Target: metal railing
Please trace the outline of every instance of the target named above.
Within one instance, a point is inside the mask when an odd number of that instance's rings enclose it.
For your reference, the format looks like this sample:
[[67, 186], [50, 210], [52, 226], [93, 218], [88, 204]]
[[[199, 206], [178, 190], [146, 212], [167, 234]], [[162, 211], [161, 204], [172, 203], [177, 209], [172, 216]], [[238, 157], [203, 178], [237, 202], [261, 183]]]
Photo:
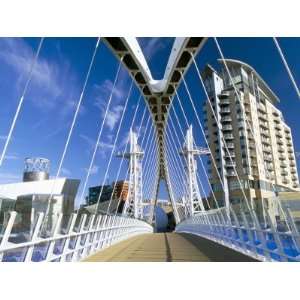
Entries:
[[241, 210], [237, 214], [231, 206], [229, 210], [222, 208], [200, 213], [190, 218], [185, 220], [177, 225], [175, 231], [193, 234], [206, 238], [261, 261], [300, 261], [300, 236], [289, 209], [285, 211], [289, 222], [290, 231], [284, 226], [275, 227], [272, 222], [267, 211], [266, 216], [267, 221], [264, 225], [259, 222], [254, 211], [247, 214]]
[[59, 215], [56, 223], [53, 227], [49, 236], [43, 237], [43, 228], [42, 224], [44, 219], [43, 213], [39, 213], [37, 220], [30, 236], [26, 241], [20, 242], [13, 241], [17, 237], [12, 231], [17, 216], [17, 212], [11, 212], [7, 223], [0, 238], [0, 261], [23, 261], [27, 262], [50, 261], [79, 261], [96, 252], [123, 240], [127, 239], [136, 235], [153, 232], [153, 227], [144, 221], [119, 216], [97, 215], [85, 215], [77, 216], [77, 214], [72, 214], [65, 229], [62, 225], [63, 215]]

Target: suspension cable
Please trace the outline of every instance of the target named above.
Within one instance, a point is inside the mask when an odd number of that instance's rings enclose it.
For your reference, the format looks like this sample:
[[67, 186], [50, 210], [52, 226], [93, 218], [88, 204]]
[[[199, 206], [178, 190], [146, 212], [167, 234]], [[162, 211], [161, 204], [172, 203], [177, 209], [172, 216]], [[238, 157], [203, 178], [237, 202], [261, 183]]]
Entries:
[[[172, 178], [175, 180], [173, 180], [175, 183], [175, 189], [177, 192], [177, 199], [180, 198], [180, 197], [182, 193], [180, 187], [182, 186], [179, 184], [182, 180], [183, 183], [185, 181], [181, 173], [174, 171], [177, 170], [174, 157], [173, 153], [168, 144], [172, 145], [171, 144], [169, 137], [167, 133], [167, 126], [165, 135], [166, 139], [166, 152], [167, 156], [168, 166], [170, 170], [173, 173]], [[177, 165], [178, 167], [178, 162]], [[176, 176], [173, 175], [175, 174]]]
[[133, 80], [132, 80], [126, 100], [125, 105], [123, 109], [121, 117], [117, 131], [114, 142], [111, 152], [108, 164], [106, 168], [106, 170], [101, 187], [101, 189], [98, 198], [95, 212], [97, 213], [98, 211], [100, 200], [103, 192], [104, 186], [108, 173], [110, 166], [114, 153], [116, 145], [119, 135], [120, 131], [123, 121], [124, 116], [126, 111], [128, 102], [131, 95], [132, 90], [133, 86]]
[[[143, 112], [142, 118], [138, 129], [138, 133], [140, 132], [144, 119], [145, 114], [146, 110], [146, 106]], [[126, 181], [128, 181], [127, 178], [128, 180], [129, 173], [129, 169], [128, 167], [125, 177]], [[121, 201], [121, 197], [119, 197], [119, 199], [118, 203], [117, 208], [119, 207]], [[121, 194], [123, 194], [124, 188], [124, 184], [122, 187]], [[129, 142], [129, 138], [127, 141], [127, 145]], [[115, 215], [116, 217], [117, 211], [116, 209]]]
[[[120, 165], [119, 163], [119, 168], [117, 173], [116, 180], [115, 180], [113, 188], [109, 202], [109, 203], [106, 214], [107, 213], [108, 215], [110, 208], [113, 196], [115, 192], [116, 185], [119, 179], [120, 174], [121, 170], [124, 160], [124, 155], [122, 155]], [[141, 96], [141, 94], [138, 99], [138, 101], [135, 110], [133, 118], [131, 123], [130, 128], [132, 128], [135, 121], [136, 115], [140, 104]], [[128, 137], [126, 142], [125, 149], [125, 153], [129, 144], [129, 139]], [[122, 194], [122, 192], [120, 195], [121, 198]]]
[[[176, 131], [176, 129], [174, 123], [172, 119], [172, 117], [171, 112], [169, 115], [170, 123], [175, 134], [175, 136], [179, 146], [180, 147], [182, 146], [180, 142], [180, 140]], [[200, 179], [198, 175], [198, 172], [196, 172], [197, 180], [199, 181], [200, 185], [201, 193], [200, 193], [200, 197], [203, 198], [205, 195], [205, 191], [202, 184]], [[184, 156], [183, 156], [187, 166], [188, 166], [187, 158]], [[208, 201], [206, 197], [205, 198], [205, 199], [209, 208], [210, 208], [210, 206]], [[184, 139], [185, 141], [184, 135], [182, 130], [183, 141]], [[172, 104], [172, 107], [176, 114], [174, 106]], [[202, 161], [201, 157], [200, 158]], [[201, 196], [203, 195], [203, 197]], [[187, 125], [188, 127], [188, 124]], [[206, 173], [206, 170], [205, 171]], [[209, 184], [209, 181], [208, 182]], [[202, 193], [202, 195], [201, 194]]]
[[10, 128], [8, 135], [7, 135], [5, 144], [1, 155], [0, 162], [0, 167], [1, 167], [5, 157], [7, 149], [11, 139], [18, 117], [20, 111], [26, 94], [33, 75], [33, 71], [38, 59], [40, 52], [44, 40], [43, 36], [40, 40], [37, 51], [32, 62], [30, 66], [29, 73], [28, 77], [26, 82], [16, 111]]
[[[201, 157], [199, 157], [200, 159], [201, 165], [204, 171], [204, 173], [207, 179], [208, 183], [209, 186], [212, 192], [213, 198], [218, 209], [219, 207], [219, 205], [212, 187], [210, 183], [209, 178], [206, 171], [204, 164]], [[178, 101], [180, 107], [186, 121], [187, 122], [187, 119], [183, 108], [181, 102], [180, 98], [178, 94], [176, 94]], [[216, 169], [216, 164], [214, 164], [217, 173], [220, 180], [220, 182], [224, 190], [224, 186], [222, 181], [220, 177], [221, 177], [219, 172], [218, 169], [217, 167]], [[206, 142], [206, 145], [208, 145], [208, 142], [204, 134], [204, 138]], [[211, 152], [211, 151], [209, 147], [208, 147], [210, 154]], [[185, 124], [188, 126], [189, 126], [188, 123]], [[212, 156], [212, 160], [214, 161], [214, 159]], [[179, 121], [178, 124], [180, 125]], [[177, 119], [178, 121], [178, 116]], [[202, 132], [203, 134], [203, 129]], [[175, 110], [174, 111], [175, 113]], [[195, 110], [194, 111], [195, 113]], [[176, 116], [176, 113], [175, 114]]]
[[50, 196], [48, 199], [47, 207], [45, 217], [46, 218], [49, 212], [51, 202], [56, 185], [58, 177], [59, 177], [64, 160], [69, 144], [73, 131], [77, 118], [79, 111], [83, 98], [90, 75], [98, 48], [100, 41], [100, 37], [98, 37], [94, 51], [92, 57], [85, 79], [76, 109], [73, 118], [71, 125], [64, 148], [60, 161], [58, 169], [53, 182]]
[[[145, 160], [143, 169], [147, 170], [145, 172], [144, 178], [145, 182], [144, 188], [145, 190], [145, 196], [147, 191], [147, 187], [149, 187], [149, 185], [147, 185], [149, 182], [150, 178], [149, 174], [150, 170], [149, 163], [151, 167], [152, 164], [153, 166], [154, 154], [153, 156], [155, 149], [155, 133], [154, 131], [152, 137], [149, 148], [148, 149], [147, 153], [149, 153], [146, 158]], [[145, 149], [145, 154], [146, 152], [146, 147]], [[150, 156], [150, 161], [149, 159]]]
[[118, 80], [121, 66], [121, 60], [120, 60], [113, 84], [108, 101], [106, 107], [102, 122], [98, 134], [93, 153], [91, 159], [86, 177], [84, 183], [80, 198], [80, 203], [82, 203], [82, 202], [90, 175], [98, 149], [100, 148], [100, 141], [104, 127], [107, 117], [107, 116], [110, 106], [115, 90], [116, 84]]
[[273, 37], [273, 40], [278, 51], [282, 61], [284, 65], [292, 83], [294, 87], [299, 99], [300, 99], [300, 92], [295, 79], [289, 66], [286, 59], [284, 54], [282, 50], [276, 37]]
[[[166, 137], [169, 138], [169, 142], [172, 141], [172, 146], [170, 142], [171, 148], [171, 150], [176, 149], [176, 145], [174, 139], [172, 135], [170, 128], [167, 126], [166, 129]], [[186, 184], [186, 178], [184, 178], [184, 176], [180, 171], [179, 173], [180, 168], [177, 162], [177, 165], [178, 169], [174, 169], [179, 171], [175, 173], [178, 174], [179, 174], [182, 180], [183, 184], [183, 188], [185, 188], [185, 192], [187, 193], [188, 192], [185, 182]], [[179, 159], [181, 166], [181, 170], [185, 171], [184, 170], [184, 166], [180, 156], [179, 157], [179, 152], [178, 154]], [[173, 158], [174, 156], [176, 161], [178, 161], [179, 160], [176, 160], [176, 156], [173, 150]], [[169, 129], [169, 132], [170, 134], [168, 134], [168, 129]], [[173, 144], [173, 149], [172, 147]], [[169, 117], [170, 119], [170, 116]]]
[[[202, 159], [200, 155], [199, 159], [200, 158], [201, 165], [208, 183], [208, 187], [209, 186], [215, 203], [217, 208], [219, 208], [219, 206], [214, 192], [210, 183], [208, 175]], [[184, 135], [183, 130], [179, 121], [179, 119], [175, 109], [174, 106], [172, 106], [176, 120], [179, 126], [179, 127], [183, 140], [185, 139]], [[187, 122], [186, 116], [184, 110], [182, 110], [182, 115], [183, 113], [185, 120], [186, 118], [186, 125], [188, 128], [189, 124]], [[179, 142], [178, 134], [177, 137], [177, 138]], [[180, 101], [178, 97], [177, 96], [178, 101]], [[198, 180], [200, 181], [199, 177]], [[176, 131], [175, 132], [177, 135]], [[198, 178], [198, 173], [197, 176]]]
[[[151, 178], [153, 178], [156, 167], [157, 167], [155, 161], [156, 163], [156, 155], [154, 155], [156, 151], [155, 151], [157, 147], [156, 146], [156, 142], [154, 142], [150, 153], [150, 149], [149, 151], [149, 155], [152, 159], [148, 168], [146, 168], [146, 164], [145, 163], [145, 168], [142, 168], [146, 170], [144, 178], [145, 184], [144, 186], [145, 190], [145, 197], [146, 199], [146, 194], [151, 201], [152, 188], [151, 187]], [[154, 139], [155, 141], [155, 137], [154, 135]], [[152, 168], [149, 167], [152, 166]], [[146, 175], [147, 173], [147, 177]]]

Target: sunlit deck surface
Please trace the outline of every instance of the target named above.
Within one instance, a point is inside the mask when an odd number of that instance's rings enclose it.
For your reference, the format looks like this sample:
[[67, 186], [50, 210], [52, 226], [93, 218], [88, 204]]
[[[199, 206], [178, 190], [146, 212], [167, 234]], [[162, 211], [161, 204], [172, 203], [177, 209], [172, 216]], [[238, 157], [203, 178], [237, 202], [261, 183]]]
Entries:
[[194, 235], [179, 233], [156, 233], [154, 234], [148, 234], [140, 235], [119, 243], [104, 250], [90, 256], [83, 261], [89, 262], [203, 262], [210, 261], [221, 262], [225, 261], [230, 262], [246, 262], [255, 261], [254, 259], [208, 240]]

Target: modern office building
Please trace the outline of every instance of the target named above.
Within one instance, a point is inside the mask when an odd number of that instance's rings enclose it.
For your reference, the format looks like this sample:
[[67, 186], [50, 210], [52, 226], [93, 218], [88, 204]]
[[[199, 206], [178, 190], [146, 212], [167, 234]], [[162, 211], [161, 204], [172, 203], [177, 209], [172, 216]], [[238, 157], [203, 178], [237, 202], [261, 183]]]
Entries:
[[[286, 124], [281, 111], [275, 106], [280, 100], [255, 70], [250, 66], [240, 61], [229, 59], [225, 59], [226, 63], [232, 76], [233, 81], [237, 89], [239, 97], [237, 98], [232, 82], [227, 74], [223, 60], [219, 61], [223, 68], [219, 73], [207, 64], [202, 73], [205, 85], [209, 95], [210, 101], [206, 101], [203, 108], [206, 134], [211, 150], [211, 154], [215, 159], [216, 165], [225, 188], [224, 192], [214, 163], [210, 157], [208, 161], [210, 177], [210, 181], [219, 204], [245, 204], [243, 190], [250, 204], [263, 217], [267, 208], [271, 216], [274, 220], [279, 214], [278, 204], [273, 199], [278, 192], [299, 191], [299, 183], [294, 151], [291, 128]], [[236, 172], [238, 173], [241, 183], [239, 183]]]
[[[125, 202], [127, 198], [129, 185], [128, 181], [122, 181], [124, 180], [120, 181], [114, 182], [110, 185], [100, 186], [90, 187], [88, 196], [86, 200], [87, 200], [87, 205], [93, 205], [97, 203], [99, 198], [99, 202], [100, 203], [102, 203], [110, 200], [111, 199], [118, 199], [120, 203], [119, 206], [118, 211], [122, 209]], [[99, 197], [100, 193], [101, 193], [101, 194], [100, 199]], [[101, 188], [102, 189], [102, 193], [101, 192]], [[113, 197], [112, 193], [114, 193]]]

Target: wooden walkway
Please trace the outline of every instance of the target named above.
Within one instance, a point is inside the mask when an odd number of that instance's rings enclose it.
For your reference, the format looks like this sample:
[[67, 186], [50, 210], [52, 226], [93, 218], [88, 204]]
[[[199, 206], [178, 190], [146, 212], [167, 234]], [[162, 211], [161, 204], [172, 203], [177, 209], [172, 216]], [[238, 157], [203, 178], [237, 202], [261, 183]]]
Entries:
[[230, 262], [236, 261], [243, 262], [255, 260], [244, 255], [222, 246], [206, 239], [193, 235], [177, 233], [157, 233], [153, 234], [148, 234], [137, 236], [117, 244], [90, 256], [83, 261], [90, 262], [196, 262], [215, 261], [221, 262], [225, 261]]

